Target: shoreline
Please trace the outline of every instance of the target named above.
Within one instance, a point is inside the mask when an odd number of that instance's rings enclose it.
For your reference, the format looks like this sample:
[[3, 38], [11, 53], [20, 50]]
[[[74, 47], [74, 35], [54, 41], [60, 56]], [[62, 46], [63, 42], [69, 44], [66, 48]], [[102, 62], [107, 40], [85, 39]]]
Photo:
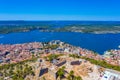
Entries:
[[5, 33], [0, 33], [0, 35], [5, 34], [17, 33], [28, 32], [34, 31], [45, 32], [54, 32], [52, 33], [56, 32], [60, 33], [64, 32], [68, 33], [66, 32], [75, 33], [88, 34], [120, 34], [120, 31], [115, 31], [117, 32], [111, 31], [102, 31], [104, 32], [100, 31], [89, 32], [85, 32], [73, 31], [43, 31], [36, 29], [37, 30], [32, 30], [22, 31], [18, 31]]
[[[66, 33], [67, 34], [71, 34], [67, 36], [69, 36], [73, 34], [77, 36], [74, 38], [78, 38], [76, 37], [80, 38], [79, 35], [80, 35], [87, 36], [90, 38], [93, 36], [94, 36], [98, 37], [96, 36], [100, 37], [98, 36], [103, 36], [103, 38], [105, 34], [106, 37], [110, 35], [114, 36], [115, 35], [119, 35], [120, 33], [115, 34], [109, 33], [104, 34], [100, 34], [86, 33], [75, 32], [42, 32], [38, 30], [31, 30], [33, 31], [23, 32], [18, 32], [6, 34], [0, 34], [0, 36], [2, 36], [2, 38], [0, 38], [0, 40], [5, 40], [8, 38], [5, 36], [9, 35], [20, 34], [20, 35], [24, 34], [29, 35], [29, 33], [32, 34], [36, 33], [35, 34], [37, 33], [38, 35], [38, 33], [44, 35], [44, 33], [46, 33], [45, 35], [45, 36], [42, 37], [46, 37], [46, 35], [46, 34], [50, 34], [49, 35], [52, 33], [54, 33], [56, 36], [56, 34], [58, 35], [60, 34], [58, 33], [62, 34]], [[62, 40], [60, 38], [54, 39], [56, 38], [53, 39], [49, 38], [51, 39], [47, 38], [49, 39], [44, 41], [46, 42], [47, 40], [47, 42], [53, 40], [59, 40], [63, 41], [75, 46], [81, 47], [81, 46], [86, 49], [92, 50], [98, 52], [100, 54], [102, 54], [106, 51], [112, 49], [119, 49], [117, 48], [119, 45], [118, 43], [117, 46], [116, 46], [109, 48], [104, 49], [104, 51], [102, 50], [103, 51], [99, 51], [99, 49], [95, 50], [94, 48], [87, 47], [83, 44], [87, 44], [88, 43], [81, 44], [79, 43], [81, 41], [83, 41], [81, 40], [79, 42], [78, 42], [79, 44], [78, 46], [76, 43], [71, 43], [71, 41], [66, 40], [62, 39]], [[14, 42], [10, 42], [13, 40], [11, 38], [11, 40], [7, 42], [1, 41], [0, 44], [20, 44], [33, 42], [37, 41], [38, 42], [42, 42], [43, 41], [44, 43], [43, 39], [37, 40], [38, 38], [37, 36], [36, 39], [28, 41], [21, 41], [19, 42], [18, 40]], [[87, 37], [84, 37], [81, 36], [81, 38], [82, 40], [82, 37], [84, 41], [85, 39], [86, 41]], [[20, 39], [22, 39], [22, 35], [21, 37]], [[93, 38], [93, 40], [95, 40], [94, 37]], [[88, 44], [90, 45], [91, 45], [93, 44]], [[61, 36], [62, 36], [64, 35], [60, 35]], [[99, 44], [99, 41], [98, 42]]]
[[[35, 54], [40, 53], [41, 53], [41, 50], [49, 49], [47, 50], [51, 49], [52, 52], [52, 48], [54, 51], [55, 49], [57, 53], [58, 52], [60, 51], [56, 49], [59, 49], [60, 48], [64, 50], [61, 52], [66, 53], [67, 51], [67, 53], [71, 53], [71, 51], [69, 52], [70, 48], [72, 51], [73, 49], [72, 54], [75, 50], [75, 54], [78, 53], [76, 54], [80, 54], [84, 56], [85, 55], [89, 58], [93, 59], [102, 60], [103, 60], [103, 57], [105, 61], [107, 61], [108, 59], [106, 60], [104, 57], [109, 57], [110, 61], [112, 60], [111, 52], [113, 52], [114, 56], [116, 55], [117, 57], [116, 51], [118, 51], [113, 49], [105, 52], [107, 53], [102, 55], [101, 55], [98, 53], [94, 52], [94, 51], [79, 47], [75, 46], [72, 45], [64, 42], [62, 42], [59, 40], [52, 40], [54, 41], [46, 42], [34, 42], [19, 44], [11, 44], [13, 45], [8, 44], [4, 45], [2, 44], [0, 45], [1, 51], [1, 57], [3, 56], [7, 56], [9, 53], [9, 55], [15, 52], [14, 51], [16, 52], [17, 49], [18, 53], [20, 49], [20, 53], [22, 56], [24, 52], [25, 52], [24, 56], [25, 54], [26, 58], [28, 58], [27, 56], [31, 57], [31, 50], [34, 50], [32, 51], [36, 50], [38, 52]], [[54, 45], [59, 45], [54, 48], [51, 47], [45, 48], [47, 46], [52, 46]], [[17, 59], [15, 59], [16, 60], [17, 60], [18, 63], [19, 61], [20, 60], [21, 62], [21, 59]], [[23, 53], [21, 53], [21, 49], [23, 52]], [[17, 61], [14, 61], [14, 59], [13, 60], [13, 62], [16, 62]], [[7, 60], [8, 62], [8, 59], [4, 59]], [[118, 52], [120, 52], [119, 49]], [[56, 43], [58, 42], [59, 44]], [[7, 48], [7, 53], [6, 51]], [[23, 56], [23, 58], [22, 61], [24, 58]], [[27, 53], [26, 51], [27, 49]], [[116, 64], [115, 62], [114, 64]], [[96, 56], [98, 57], [95, 57]]]

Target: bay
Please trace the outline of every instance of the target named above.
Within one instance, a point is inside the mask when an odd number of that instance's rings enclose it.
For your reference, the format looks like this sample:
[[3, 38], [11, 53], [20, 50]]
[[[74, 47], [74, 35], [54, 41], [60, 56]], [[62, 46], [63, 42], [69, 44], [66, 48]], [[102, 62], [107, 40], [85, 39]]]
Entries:
[[34, 41], [39, 42], [47, 42], [53, 40], [60, 40], [64, 42], [68, 43], [72, 45], [77, 46], [91, 50], [92, 50], [99, 53], [99, 54], [103, 54], [104, 52], [104, 51], [112, 49], [118, 49], [118, 47], [120, 44], [120, 34], [95, 34], [85, 33], [69, 32], [41, 32], [37, 30], [33, 30], [35, 31], [25, 32], [20, 32], [5, 34], [0, 34], [0, 44], [18, 44], [23, 43], [36, 42]]

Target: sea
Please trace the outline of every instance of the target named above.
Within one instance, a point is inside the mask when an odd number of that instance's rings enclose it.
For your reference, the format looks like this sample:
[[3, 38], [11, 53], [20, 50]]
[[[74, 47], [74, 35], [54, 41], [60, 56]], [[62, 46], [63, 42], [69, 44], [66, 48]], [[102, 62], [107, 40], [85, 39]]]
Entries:
[[[16, 32], [5, 34], [0, 34], [0, 44], [19, 44], [23, 43], [38, 42], [48, 42], [52, 40], [59, 40], [70, 44], [76, 46], [90, 50], [92, 50], [100, 54], [104, 54], [105, 51], [112, 49], [119, 49], [118, 47], [120, 44], [120, 35], [119, 33], [115, 34], [110, 33], [106, 34], [97, 34], [87, 33], [71, 32], [41, 32], [38, 30], [32, 30], [34, 31], [24, 32]], [[77, 24], [75, 23], [84, 24], [97, 24], [99, 23], [99, 26], [102, 22], [102, 24], [110, 24], [108, 25], [115, 24], [120, 24], [120, 22], [106, 22], [102, 21], [100, 22], [96, 22], [92, 21], [93, 22], [85, 21], [81, 21], [77, 22], [73, 21], [74, 22], [70, 21], [66, 22], [66, 21], [61, 22], [57, 21], [46, 21], [48, 22], [43, 21], [37, 22], [39, 21], [32, 21], [34, 22], [30, 21], [26, 22], [22, 21], [10, 21], [12, 22], [6, 21], [8, 22], [4, 21], [0, 21], [0, 25], [7, 25], [11, 23], [12, 24], [16, 24], [14, 25], [19, 24], [19, 25], [28, 24], [32, 24], [32, 25], [37, 23], [41, 23], [42, 25], [42, 23], [47, 24], [45, 23], [49, 24], [47, 23], [54, 24], [58, 24], [53, 27], [61, 27], [65, 25], [63, 24]]]

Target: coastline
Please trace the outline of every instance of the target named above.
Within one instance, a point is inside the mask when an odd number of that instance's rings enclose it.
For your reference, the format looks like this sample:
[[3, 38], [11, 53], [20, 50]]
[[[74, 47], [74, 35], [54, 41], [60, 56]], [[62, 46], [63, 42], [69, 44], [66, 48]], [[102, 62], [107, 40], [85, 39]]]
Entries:
[[[113, 66], [120, 66], [119, 62], [119, 58], [120, 56], [117, 56], [120, 54], [120, 50], [119, 49], [117, 55], [116, 52], [118, 50], [111, 50], [112, 53], [118, 57], [116, 58], [117, 57], [113, 57], [110, 55], [105, 55], [107, 56], [100, 55], [96, 53], [93, 51], [88, 50], [80, 47], [73, 46], [69, 44], [62, 42], [58, 40], [52, 40], [54, 41], [46, 42], [38, 42], [26, 43], [22, 44], [6, 45], [0, 45], [1, 50], [1, 54], [0, 54], [2, 58], [0, 59], [0, 63], [4, 65], [4, 64], [13, 63], [17, 63], [28, 59], [34, 57], [32, 56], [36, 57], [40, 57], [39, 55], [55, 54], [70, 54], [72, 58], [73, 57], [79, 57], [87, 60], [99, 62], [104, 63], [105, 60], [105, 64], [109, 64]], [[115, 62], [118, 61], [117, 63]], [[7, 52], [6, 50], [7, 48]], [[104, 64], [103, 66], [105, 66]], [[13, 57], [10, 57], [11, 56]], [[114, 60], [115, 59], [117, 60]]]
[[[60, 40], [64, 42], [66, 42], [72, 45], [81, 47], [91, 50], [95, 51], [101, 54], [103, 54], [104, 51], [112, 49], [118, 49], [119, 43], [120, 45], [119, 40], [118, 36], [119, 37], [120, 36], [119, 32], [118, 34], [106, 33], [108, 34], [97, 34], [87, 33], [71, 32], [42, 32], [38, 30], [32, 30], [34, 31], [24, 32], [18, 32], [6, 34], [0, 34], [0, 36], [5, 36], [2, 38], [0, 38], [0, 43], [3, 44], [10, 44], [23, 43], [36, 42], [34, 41], [41, 42], [47, 42], [53, 40]], [[103, 44], [105, 45], [104, 48], [102, 44]], [[112, 47], [108, 46], [106, 45], [112, 45], [110, 46]], [[67, 37], [69, 38], [64, 38]], [[28, 36], [29, 35], [31, 36]], [[74, 38], [71, 38], [72, 37]], [[105, 42], [107, 43], [104, 43]]]
[[15, 31], [11, 32], [11, 31], [6, 33], [2, 32], [2, 33], [0, 31], [0, 34], [6, 34], [14, 33], [21, 32], [25, 32], [36, 31], [37, 30], [41, 32], [67, 32], [76, 33], [80, 33], [87, 34], [85, 33], [92, 34], [120, 34], [120, 31], [94, 31], [90, 32], [78, 31], [64, 31], [63, 29], [63, 31], [49, 30], [45, 30], [33, 29], [34, 30], [29, 30]]

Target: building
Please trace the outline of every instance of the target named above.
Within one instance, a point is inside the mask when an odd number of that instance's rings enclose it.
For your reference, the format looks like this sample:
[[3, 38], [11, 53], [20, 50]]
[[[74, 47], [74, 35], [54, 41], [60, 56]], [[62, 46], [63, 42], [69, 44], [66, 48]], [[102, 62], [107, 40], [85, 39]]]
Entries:
[[101, 80], [120, 80], [120, 72], [114, 70], [108, 69], [107, 68], [104, 72], [102, 77]]

